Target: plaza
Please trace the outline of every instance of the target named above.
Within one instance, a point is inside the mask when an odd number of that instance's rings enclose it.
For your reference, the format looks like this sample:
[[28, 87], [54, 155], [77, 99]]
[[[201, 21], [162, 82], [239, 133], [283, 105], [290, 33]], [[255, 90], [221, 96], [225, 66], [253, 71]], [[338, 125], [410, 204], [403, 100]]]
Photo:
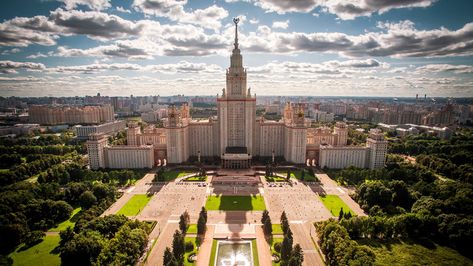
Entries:
[[[162, 265], [164, 249], [172, 244], [172, 234], [178, 229], [179, 217], [185, 210], [190, 214], [190, 224], [196, 224], [201, 207], [207, 206], [208, 215], [207, 232], [198, 252], [196, 265], [210, 265], [214, 239], [228, 239], [237, 241], [246, 240], [253, 240], [257, 253], [259, 265], [271, 265], [271, 255], [268, 244], [264, 237], [260, 220], [264, 209], [268, 210], [273, 224], [278, 224], [281, 213], [285, 211], [287, 215], [291, 229], [294, 234], [294, 242], [300, 244], [304, 252], [304, 265], [322, 265], [323, 261], [314, 244], [317, 240], [313, 223], [317, 221], [323, 221], [334, 217], [324, 205], [320, 199], [320, 195], [336, 195], [357, 215], [365, 215], [359, 206], [348, 196], [350, 190], [339, 186], [324, 173], [317, 171], [315, 175], [322, 182], [318, 183], [297, 181], [294, 177], [288, 182], [280, 182], [282, 186], [273, 186], [259, 172], [252, 169], [240, 170], [218, 169], [207, 176], [206, 182], [186, 182], [183, 178], [179, 178], [165, 182], [152, 182], [157, 170], [150, 171], [133, 186], [125, 189], [121, 198], [106, 211], [103, 215], [118, 213], [136, 195], [148, 195], [150, 198], [147, 204], [135, 215], [129, 217], [144, 221], [156, 221], [157, 225], [149, 236], [150, 243], [158, 243], [150, 246], [149, 254], [143, 265]], [[253, 174], [254, 179], [259, 180], [257, 185], [240, 182], [213, 183], [213, 179], [218, 176], [222, 179], [236, 180], [243, 174], [247, 176]]]

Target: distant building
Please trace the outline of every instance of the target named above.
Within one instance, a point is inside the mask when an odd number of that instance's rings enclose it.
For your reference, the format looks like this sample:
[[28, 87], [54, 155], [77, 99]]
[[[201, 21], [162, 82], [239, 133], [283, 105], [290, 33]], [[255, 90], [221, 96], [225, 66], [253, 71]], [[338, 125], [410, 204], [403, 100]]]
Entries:
[[75, 124], [96, 124], [113, 121], [114, 119], [114, 111], [112, 106], [108, 104], [104, 105], [88, 105], [84, 106], [70, 105], [33, 105], [29, 107], [29, 119], [31, 123], [37, 123], [42, 125]]
[[106, 123], [98, 125], [89, 125], [85, 126], [79, 125], [74, 126], [73, 128], [76, 133], [78, 139], [87, 139], [90, 134], [95, 133], [103, 133], [107, 135], [111, 135], [117, 133], [122, 130], [126, 129], [126, 121], [122, 120], [117, 120], [115, 121]]
[[13, 134], [14, 135], [23, 135], [32, 134], [36, 132], [39, 132], [41, 128], [39, 124], [16, 124], [13, 126], [8, 126], [0, 127], [0, 136], [9, 135]]
[[327, 112], [314, 109], [311, 109], [309, 113], [309, 117], [313, 119], [314, 122], [328, 122], [326, 123], [333, 122], [334, 120], [334, 115], [333, 113], [329, 113]]

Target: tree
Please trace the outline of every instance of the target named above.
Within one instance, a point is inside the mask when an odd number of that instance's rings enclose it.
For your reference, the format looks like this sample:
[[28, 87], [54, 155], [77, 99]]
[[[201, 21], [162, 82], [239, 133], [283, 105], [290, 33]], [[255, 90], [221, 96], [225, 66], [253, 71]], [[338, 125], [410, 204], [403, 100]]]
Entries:
[[301, 246], [298, 244], [296, 244], [293, 249], [291, 255], [288, 265], [291, 266], [302, 266], [303, 260], [304, 260], [303, 253]]
[[94, 194], [90, 191], [84, 191], [79, 197], [79, 203], [81, 207], [85, 209], [89, 209], [91, 207], [96, 203], [97, 199]]
[[339, 214], [338, 220], [341, 221], [343, 219], [344, 215], [343, 208], [341, 208]]
[[281, 246], [281, 259], [286, 262], [288, 262], [290, 258], [291, 255], [293, 242], [292, 233], [290, 229], [289, 228], [286, 235], [285, 233]]
[[269, 212], [266, 210], [264, 210], [262, 214], [261, 223], [264, 224], [266, 219], [270, 218], [269, 217]]
[[163, 166], [159, 168], [156, 174], [154, 179], [152, 180], [155, 182], [161, 182], [165, 181], [165, 173], [164, 175], [165, 170]]
[[205, 223], [207, 223], [207, 209], [206, 211], [205, 207], [202, 207], [200, 212], [199, 215], [199, 216], [203, 216], [205, 220]]
[[189, 224], [190, 222], [190, 217], [187, 211], [186, 211], [182, 214], [181, 214], [179, 223], [179, 227], [183, 235], [185, 235]]
[[174, 257], [180, 266], [181, 263], [182, 265], [183, 260], [183, 256], [185, 252], [185, 243], [183, 234], [180, 233], [179, 230], [176, 230], [173, 236], [172, 249], [172, 250]]
[[289, 225], [287, 217], [285, 211], [283, 211], [281, 215], [280, 221], [282, 230], [285, 235], [289, 229]]
[[77, 234], [72, 240], [67, 242], [64, 246], [61, 247], [61, 252], [60, 256], [62, 265], [91, 265], [96, 259], [99, 255], [101, 251], [106, 243], [105, 239], [96, 231], [87, 231], [83, 234]]
[[272, 225], [270, 217], [268, 215], [268, 218], [264, 221], [263, 225], [263, 229], [264, 233], [268, 238], [272, 236]]
[[203, 215], [199, 215], [199, 218], [197, 224], [197, 233], [198, 235], [203, 236], [205, 234], [206, 230], [206, 224], [205, 219]]
[[174, 256], [169, 247], [166, 247], [165, 251], [164, 252], [163, 261], [163, 265], [166, 266], [178, 266], [178, 264]]
[[26, 239], [25, 244], [28, 247], [30, 247], [36, 244], [41, 242], [45, 236], [46, 234], [42, 231], [37, 230], [30, 232], [30, 233]]

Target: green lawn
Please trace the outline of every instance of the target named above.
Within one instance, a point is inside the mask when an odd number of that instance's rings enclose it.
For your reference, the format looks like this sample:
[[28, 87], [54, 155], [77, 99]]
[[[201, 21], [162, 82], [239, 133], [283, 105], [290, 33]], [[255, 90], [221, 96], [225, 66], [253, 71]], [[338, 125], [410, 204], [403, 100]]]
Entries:
[[191, 234], [197, 234], [197, 224], [190, 224], [188, 228], [187, 229], [186, 233]]
[[[291, 171], [291, 178], [296, 178], [297, 180], [301, 180], [302, 175], [302, 171], [305, 171], [304, 180], [305, 181], [317, 181], [317, 178], [314, 176], [309, 174], [309, 172], [304, 170], [294, 170], [296, 171]], [[285, 176], [287, 176], [287, 172], [279, 172], [277, 173]]]
[[21, 246], [15, 251], [10, 254], [10, 256], [14, 261], [13, 265], [30, 266], [49, 266], [60, 265], [60, 257], [56, 254], [50, 253], [58, 246], [60, 239], [59, 235], [47, 235], [42, 242], [25, 250], [21, 250], [22, 246]]
[[142, 194], [137, 194], [132, 197], [117, 213], [118, 214], [122, 214], [126, 216], [134, 216], [140, 213], [143, 208], [145, 207], [152, 197], [152, 195]]
[[358, 243], [370, 247], [375, 252], [376, 256], [375, 265], [438, 265], [473, 265], [473, 260], [463, 256], [456, 251], [450, 248], [441, 246], [431, 242], [421, 243], [408, 240], [404, 241], [394, 240], [383, 241], [371, 240], [359, 240]]
[[198, 254], [197, 253], [197, 247], [196, 242], [197, 238], [195, 237], [185, 237], [185, 242], [190, 242], [194, 243], [194, 250], [189, 252], [186, 252], [184, 255], [184, 265], [186, 266], [190, 266], [195, 265], [195, 262], [192, 263], [188, 261], [188, 256], [192, 253]]
[[252, 242], [252, 251], [254, 266], [259, 266], [258, 250], [257, 248], [256, 239], [253, 239]]
[[287, 182], [287, 180], [288, 179], [277, 176], [272, 176], [270, 177], [265, 177], [266, 181], [269, 182]]
[[72, 227], [72, 229], [75, 225], [75, 223], [79, 217], [79, 215], [78, 215], [81, 210], [81, 207], [77, 207], [79, 208], [74, 209], [69, 219], [59, 224], [55, 227], [48, 230], [48, 231], [53, 232], [57, 232], [62, 231], [68, 228], [68, 227]]
[[184, 181], [195, 182], [205, 182], [207, 180], [207, 176], [193, 176], [195, 177], [190, 177], [185, 179]]
[[210, 261], [209, 265], [215, 265], [216, 254], [218, 242], [216, 239], [213, 239], [211, 251]]
[[304, 177], [304, 181], [317, 181], [317, 179], [314, 175], [310, 175], [308, 171], [302, 170], [297, 170], [293, 172], [292, 171], [292, 176], [299, 180], [301, 180], [302, 175], [302, 171], [305, 171]]
[[272, 234], [275, 235], [283, 235], [283, 233], [282, 228], [280, 224], [272, 224]]
[[165, 171], [164, 174], [165, 181], [171, 181], [184, 176], [187, 175], [195, 173], [193, 172], [180, 171], [174, 170], [168, 170], [170, 171]]
[[349, 211], [352, 215], [356, 215], [355, 214], [337, 195], [323, 195], [325, 196], [320, 196], [320, 198], [325, 207], [335, 216], [338, 217], [341, 207], [345, 213]]
[[248, 211], [252, 210], [261, 211], [267, 209], [264, 202], [264, 198], [260, 195], [246, 196], [224, 196], [218, 195], [220, 196], [209, 196], [206, 203], [205, 208], [208, 210], [213, 210], [236, 211]]

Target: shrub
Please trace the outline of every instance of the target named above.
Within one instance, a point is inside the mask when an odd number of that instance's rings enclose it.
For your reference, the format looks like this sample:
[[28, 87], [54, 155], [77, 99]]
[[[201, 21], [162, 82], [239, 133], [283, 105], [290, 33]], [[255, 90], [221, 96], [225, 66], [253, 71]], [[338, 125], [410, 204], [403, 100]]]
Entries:
[[281, 252], [281, 243], [279, 242], [277, 243], [275, 243], [274, 246], [274, 250], [279, 253]]
[[194, 243], [193, 243], [189, 241], [185, 243], [185, 248], [186, 252], [189, 252], [194, 250]]

